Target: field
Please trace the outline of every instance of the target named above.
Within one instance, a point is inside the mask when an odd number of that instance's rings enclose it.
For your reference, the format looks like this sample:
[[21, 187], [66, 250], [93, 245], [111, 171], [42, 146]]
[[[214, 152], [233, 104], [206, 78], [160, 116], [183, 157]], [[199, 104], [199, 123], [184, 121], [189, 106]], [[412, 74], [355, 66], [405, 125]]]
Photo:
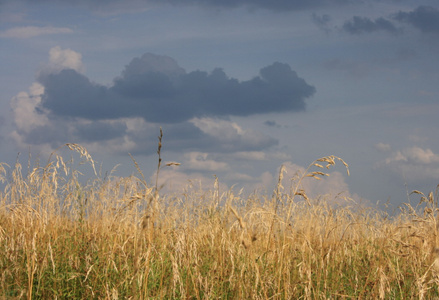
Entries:
[[[5, 188], [0, 194], [0, 299], [281, 299], [431, 299], [439, 297], [439, 262], [437, 204], [437, 193], [425, 195], [418, 191], [413, 194], [421, 202], [415, 208], [406, 203], [394, 217], [376, 209], [351, 205], [329, 205], [325, 199], [309, 199], [301, 188], [301, 181], [306, 177], [323, 180], [328, 169], [337, 163], [347, 165], [343, 160], [333, 156], [324, 157], [312, 162], [304, 174], [297, 174], [290, 189], [285, 188], [279, 183], [271, 196], [253, 194], [247, 198], [232, 190], [220, 191], [218, 182], [212, 187], [204, 189], [190, 187], [178, 194], [163, 194], [156, 183], [148, 183], [133, 158], [134, 176], [122, 178], [113, 175], [97, 176], [83, 184], [72, 160], [65, 162], [63, 157], [54, 152], [45, 166], [29, 166], [25, 172], [19, 163], [12, 167], [0, 163], [0, 177]], [[85, 149], [75, 144], [65, 144], [90, 167], [94, 169], [94, 162]], [[162, 167], [159, 144], [157, 178]], [[284, 175], [281, 169], [279, 179]]]

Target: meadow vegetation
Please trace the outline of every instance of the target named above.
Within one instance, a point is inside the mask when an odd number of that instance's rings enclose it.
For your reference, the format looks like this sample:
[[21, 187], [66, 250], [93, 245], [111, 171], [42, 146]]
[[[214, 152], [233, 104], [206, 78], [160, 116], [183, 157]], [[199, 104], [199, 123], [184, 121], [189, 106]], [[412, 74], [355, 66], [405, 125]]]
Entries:
[[[439, 265], [437, 195], [414, 192], [420, 203], [416, 208], [406, 203], [394, 217], [371, 207], [359, 207], [354, 204], [337, 206], [324, 199], [310, 199], [301, 188], [301, 181], [308, 176], [322, 181], [334, 163], [348, 165], [336, 156], [323, 157], [311, 163], [305, 173], [295, 175], [290, 189], [282, 187], [283, 168], [279, 174], [279, 182], [271, 196], [255, 193], [246, 197], [232, 190], [220, 191], [218, 181], [212, 187], [204, 189], [189, 187], [178, 194], [162, 194], [156, 183], [148, 184], [134, 159], [135, 175], [123, 178], [110, 174], [104, 176], [98, 175], [83, 184], [72, 160], [65, 161], [57, 149], [44, 166], [29, 166], [25, 172], [18, 161], [13, 168], [0, 163], [0, 177], [5, 188], [0, 193], [0, 299], [298, 299], [430, 299], [439, 297]], [[65, 144], [64, 149], [70, 149], [94, 170], [94, 162], [86, 150], [77, 144]], [[163, 167], [160, 155], [161, 139], [160, 135], [158, 172]]]

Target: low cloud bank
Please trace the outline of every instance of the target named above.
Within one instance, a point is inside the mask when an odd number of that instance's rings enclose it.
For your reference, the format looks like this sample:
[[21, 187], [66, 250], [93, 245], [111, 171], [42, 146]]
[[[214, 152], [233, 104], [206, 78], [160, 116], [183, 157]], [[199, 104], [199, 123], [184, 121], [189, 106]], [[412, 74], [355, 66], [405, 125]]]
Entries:
[[288, 64], [277, 62], [261, 69], [258, 75], [249, 80], [241, 81], [230, 77], [221, 69], [216, 69], [211, 72], [198, 71], [186, 72], [173, 58], [148, 53], [133, 59], [110, 85], [103, 85], [95, 83], [84, 74], [84, 67], [81, 54], [72, 50], [55, 47], [50, 50], [49, 61], [37, 74], [37, 81], [26, 91], [21, 92], [10, 100], [16, 129], [10, 134], [20, 147], [44, 145], [50, 148], [55, 148], [64, 143], [79, 143], [90, 146], [104, 148], [106, 152], [130, 152], [136, 154], [151, 154], [156, 152], [156, 135], [160, 126], [165, 130], [167, 150], [233, 153], [239, 151], [262, 151], [278, 144], [278, 140], [257, 131], [243, 128], [228, 118], [232, 116], [250, 116], [256, 114], [279, 112], [293, 112], [305, 110], [306, 105], [305, 101], [315, 93], [315, 88], [297, 75]]

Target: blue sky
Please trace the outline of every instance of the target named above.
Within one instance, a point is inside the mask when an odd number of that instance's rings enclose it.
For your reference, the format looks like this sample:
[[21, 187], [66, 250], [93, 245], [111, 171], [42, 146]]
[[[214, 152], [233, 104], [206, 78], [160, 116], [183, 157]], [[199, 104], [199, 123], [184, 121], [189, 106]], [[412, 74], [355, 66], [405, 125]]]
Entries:
[[205, 186], [211, 186], [216, 174], [224, 187], [235, 185], [249, 193], [256, 189], [270, 192], [276, 184], [279, 167], [283, 164], [287, 169], [286, 181], [319, 157], [333, 154], [342, 158], [350, 165], [351, 176], [347, 176], [341, 164], [332, 170], [331, 176], [320, 182], [305, 184], [311, 195], [343, 193], [355, 200], [372, 203], [389, 201], [396, 206], [407, 200], [407, 190], [417, 189], [427, 193], [439, 184], [439, 102], [439, 59], [439, 7], [436, 1], [370, 0], [259, 1], [255, 0], [225, 1], [150, 1], [146, 0], [78, 1], [49, 0], [33, 1], [2, 1], [0, 7], [0, 151], [3, 162], [14, 164], [18, 152], [45, 157], [54, 149], [66, 143], [78, 143], [85, 146], [106, 172], [120, 162], [119, 175], [126, 175], [136, 171], [127, 153], [133, 154], [147, 176], [153, 176], [156, 165], [157, 135], [161, 126], [164, 131], [163, 160], [180, 162], [181, 166], [162, 169], [161, 176], [168, 188], [178, 188], [200, 179]]

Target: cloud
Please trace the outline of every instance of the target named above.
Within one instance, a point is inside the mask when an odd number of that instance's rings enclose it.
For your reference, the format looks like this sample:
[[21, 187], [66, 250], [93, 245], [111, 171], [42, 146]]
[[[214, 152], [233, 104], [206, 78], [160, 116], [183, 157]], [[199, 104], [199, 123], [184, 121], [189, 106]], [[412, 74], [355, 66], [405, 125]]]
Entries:
[[112, 122], [96, 121], [94, 122], [86, 123], [82, 123], [75, 127], [74, 132], [75, 135], [79, 136], [81, 140], [87, 142], [96, 141], [109, 140], [125, 135], [127, 131], [127, 127], [125, 123], [120, 121]]
[[416, 146], [412, 147], [404, 148], [403, 150], [395, 152], [388, 158], [386, 160], [386, 165], [394, 162], [405, 162], [415, 164], [425, 164], [439, 163], [439, 155], [434, 153], [431, 149], [423, 149], [419, 147]]
[[82, 61], [82, 55], [74, 50], [68, 49], [62, 49], [58, 46], [54, 46], [56, 47], [51, 48], [49, 52], [49, 64], [40, 72], [53, 73], [57, 73], [64, 69], [71, 69], [81, 73], [85, 70]]
[[44, 87], [37, 83], [33, 83], [29, 89], [29, 92], [21, 92], [11, 99], [10, 104], [11, 108], [13, 112], [15, 125], [22, 131], [26, 132], [30, 132], [34, 127], [43, 125], [48, 122], [47, 117], [42, 114], [36, 114], [35, 111], [36, 106], [38, 106], [41, 100], [41, 96], [44, 91]]
[[250, 129], [246, 130], [241, 127], [236, 123], [225, 120], [220, 120], [208, 118], [204, 118], [200, 119], [196, 118], [190, 121], [194, 125], [205, 134], [209, 136], [219, 143], [219, 145], [215, 143], [215, 147], [217, 147], [218, 152], [252, 151], [269, 148], [278, 145], [278, 140], [258, 132]]
[[15, 38], [24, 39], [43, 35], [62, 34], [69, 34], [74, 32], [70, 28], [58, 27], [50, 27], [52, 26], [44, 27], [27, 26], [23, 27], [16, 27], [8, 29], [4, 31], [0, 32], [0, 38]]
[[56, 119], [52, 119], [43, 111], [37, 109], [41, 100], [41, 95], [44, 91], [44, 87], [37, 83], [33, 83], [27, 92], [21, 92], [11, 99], [10, 104], [12, 110], [15, 129], [11, 134], [14, 140], [22, 147], [26, 145], [38, 145], [47, 144], [51, 145], [55, 148], [64, 143], [71, 142], [94, 142], [113, 139], [122, 137], [127, 131], [127, 127], [123, 121], [116, 120], [108, 121], [76, 121], [72, 127], [73, 122], [69, 122], [69, 120]]
[[410, 12], [403, 12], [401, 11], [394, 15], [394, 19], [401, 22], [405, 22], [410, 24], [422, 32], [427, 33], [439, 33], [439, 9], [429, 6], [419, 6], [414, 10]]
[[382, 18], [378, 18], [374, 21], [366, 17], [355, 16], [350, 20], [345, 22], [342, 27], [345, 31], [351, 34], [357, 34], [370, 33], [380, 31], [386, 31], [393, 34], [396, 34], [400, 32], [400, 29], [396, 28], [391, 21]]
[[186, 161], [182, 166], [185, 170], [206, 171], [215, 172], [226, 171], [230, 169], [229, 165], [224, 162], [219, 162], [212, 159], [208, 159], [208, 153], [198, 152], [189, 152], [184, 155]]
[[428, 183], [436, 184], [439, 179], [439, 154], [435, 153], [429, 148], [426, 149], [416, 146], [408, 147], [390, 153], [388, 157], [382, 161], [378, 162], [375, 166], [375, 168], [381, 168], [386, 169], [399, 178], [410, 183], [413, 183], [417, 185]]
[[156, 55], [149, 53], [145, 53], [141, 58], [137, 57], [133, 59], [126, 67], [122, 74], [122, 78], [130, 78], [144, 74], [153, 73], [161, 73], [173, 79], [177, 78], [177, 77], [186, 73], [184, 69], [180, 67], [176, 61], [170, 57], [166, 56], [162, 56]]
[[[49, 63], [37, 73], [41, 83], [36, 82], [26, 91], [21, 92], [11, 99], [10, 104], [15, 127], [10, 136], [21, 148], [30, 145], [45, 147], [46, 151], [67, 143], [80, 143], [97, 152], [103, 151], [110, 153], [154, 154], [157, 149], [157, 134], [161, 125], [165, 133], [163, 149], [167, 151], [209, 153], [258, 152], [279, 144], [278, 140], [251, 129], [246, 129], [225, 118], [188, 117], [161, 123], [149, 121], [142, 113], [136, 114], [131, 106], [135, 106], [139, 109], [148, 109], [129, 97], [115, 100], [116, 94], [108, 87], [93, 83], [84, 75], [79, 72], [84, 69], [81, 55], [73, 50], [54, 47], [49, 51]], [[160, 82], [160, 78], [165, 78], [172, 86], [180, 84], [181, 77], [187, 74], [172, 58], [147, 54], [141, 58], [133, 60], [122, 73], [121, 78], [141, 76], [146, 73]], [[166, 88], [154, 81], [133, 84], [141, 91], [126, 90], [126, 93], [154, 94], [169, 93]], [[206, 168], [210, 170], [228, 168], [207, 158], [203, 160], [192, 160], [189, 165]], [[44, 105], [48, 98], [63, 100], [50, 102], [50, 106]]]
[[375, 147], [378, 151], [383, 152], [387, 152], [391, 150], [391, 146], [389, 144], [381, 143], [381, 142], [377, 144], [376, 143]]
[[[87, 147], [90, 151], [112, 153], [125, 153], [129, 152], [135, 155], [146, 155], [155, 154], [157, 149], [157, 135], [160, 125], [146, 122], [143, 118], [128, 118], [113, 120], [95, 120], [51, 118], [35, 109], [35, 103], [28, 100], [38, 100], [38, 97], [23, 97], [26, 93], [22, 92], [10, 101], [14, 103], [13, 110], [16, 128], [11, 135], [21, 148], [30, 145], [43, 145], [53, 149], [65, 143], [80, 143]], [[244, 130], [235, 123], [229, 121], [211, 119], [197, 125], [209, 123], [213, 124], [218, 122], [216, 130], [202, 130], [191, 122], [186, 122], [163, 125], [164, 134], [162, 150], [180, 153], [184, 151], [203, 151], [213, 153], [225, 153], [239, 151], [260, 151], [277, 144], [278, 140], [250, 130]], [[230, 128], [239, 128], [239, 132], [232, 133]], [[204, 166], [209, 163], [204, 161]]]
[[147, 122], [164, 123], [178, 123], [199, 117], [246, 116], [271, 112], [300, 111], [305, 109], [305, 100], [315, 94], [315, 88], [307, 83], [292, 70], [289, 65], [277, 62], [260, 70], [260, 75], [246, 81], [230, 78], [220, 69], [216, 69], [210, 73], [199, 71], [187, 73], [170, 57], [146, 54], [139, 58], [135, 58], [126, 67], [121, 76], [115, 79], [112, 87], [97, 84], [73, 69], [64, 69], [57, 73], [41, 74], [37, 79], [46, 88], [40, 106], [58, 117], [72, 117], [93, 120], [114, 119], [128, 117], [143, 117]]

